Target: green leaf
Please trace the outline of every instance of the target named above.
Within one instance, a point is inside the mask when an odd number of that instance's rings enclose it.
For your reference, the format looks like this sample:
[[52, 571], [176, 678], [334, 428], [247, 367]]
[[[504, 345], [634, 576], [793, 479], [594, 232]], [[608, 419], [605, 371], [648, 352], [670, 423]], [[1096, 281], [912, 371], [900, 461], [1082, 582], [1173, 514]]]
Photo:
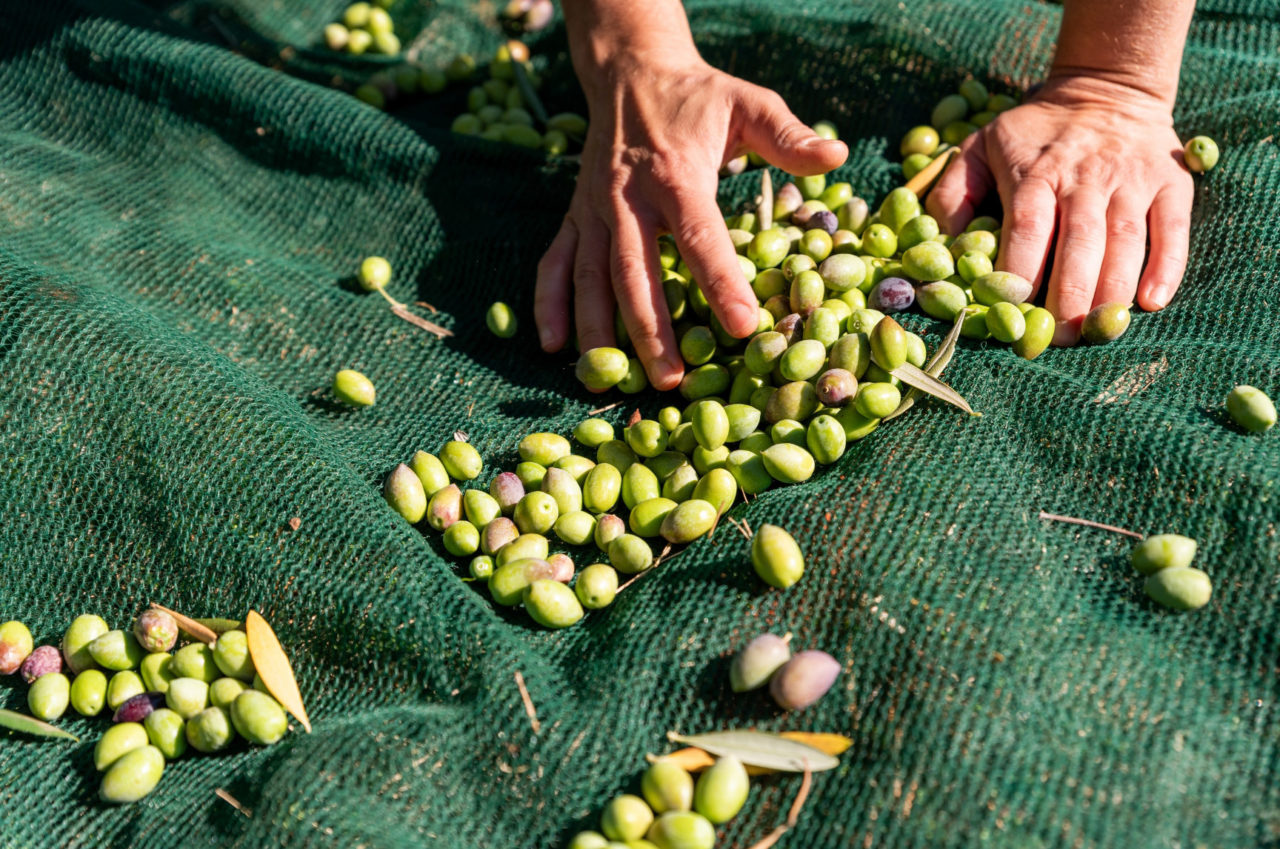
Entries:
[[529, 110], [545, 129], [548, 119], [548, 115], [522, 63], [518, 61], [511, 61], [516, 83], [522, 98]]
[[892, 371], [892, 375], [899, 378], [902, 382], [953, 405], [971, 415], [982, 415], [975, 412], [961, 395], [948, 385], [909, 363], [905, 363]]
[[839, 764], [838, 759], [814, 747], [773, 734], [750, 731], [725, 731], [689, 736], [669, 732], [668, 737], [671, 741], [695, 747], [717, 756], [734, 756], [745, 764], [779, 771], [794, 772], [818, 772], [833, 769]]
[[0, 709], [0, 727], [39, 737], [70, 740], [79, 743], [79, 739], [70, 733], [37, 719], [10, 710]]
[[230, 630], [242, 630], [242, 621], [223, 618], [195, 618], [194, 621], [212, 630], [215, 634], [220, 635]]
[[[925, 367], [926, 373], [936, 378], [940, 376], [953, 357], [956, 346], [962, 332], [964, 313], [958, 316], [952, 328]], [[921, 393], [919, 389], [912, 388], [895, 411], [883, 419], [884, 423], [905, 413], [914, 406]]]

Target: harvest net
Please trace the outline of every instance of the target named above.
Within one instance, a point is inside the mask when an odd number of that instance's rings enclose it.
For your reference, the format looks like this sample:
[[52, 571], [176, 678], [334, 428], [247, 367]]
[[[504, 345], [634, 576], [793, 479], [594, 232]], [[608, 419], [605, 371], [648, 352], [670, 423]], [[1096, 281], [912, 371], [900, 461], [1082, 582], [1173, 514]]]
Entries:
[[[512, 466], [519, 436], [540, 429], [565, 433], [601, 400], [576, 384], [568, 358], [540, 355], [531, 321], [533, 269], [572, 193], [573, 166], [446, 131], [466, 87], [385, 115], [326, 85], [367, 74], [379, 60], [336, 58], [319, 47], [321, 27], [341, 14], [340, 0], [163, 4], [63, 2], [9, 4], [0, 35], [0, 616], [27, 621], [39, 641], [54, 641], [76, 613], [97, 612], [119, 627], [152, 599], [194, 616], [236, 616], [259, 608], [289, 648], [316, 728], [269, 749], [173, 762], [155, 794], [125, 809], [100, 805], [91, 751], [102, 722], [65, 719], [79, 746], [0, 738], [0, 843], [6, 846], [554, 846], [595, 823], [607, 799], [635, 787], [647, 752], [666, 751], [665, 732], [747, 727], [844, 732], [856, 741], [838, 770], [820, 776], [787, 847], [1256, 847], [1280, 845], [1278, 640], [1280, 441], [1225, 428], [1221, 400], [1236, 382], [1280, 389], [1280, 226], [1280, 13], [1273, 2], [1204, 1], [1192, 29], [1176, 116], [1180, 136], [1208, 133], [1224, 148], [1222, 165], [1198, 182], [1189, 267], [1180, 297], [1105, 348], [1054, 350], [1029, 363], [1000, 346], [962, 340], [948, 378], [985, 416], [971, 419], [932, 401], [876, 432], [805, 484], [771, 491], [730, 515], [787, 526], [810, 557], [807, 576], [788, 592], [764, 591], [747, 564], [747, 541], [726, 523], [568, 631], [550, 633], [493, 606], [433, 536], [412, 529], [385, 505], [377, 485], [392, 466], [464, 429], [492, 472]], [[1029, 0], [690, 1], [698, 43], [713, 64], [780, 91], [804, 120], [833, 119], [853, 153], [838, 175], [869, 199], [897, 185], [896, 140], [968, 74], [1001, 91], [1026, 87], [1045, 73], [1061, 9]], [[1169, 615], [1146, 600], [1127, 563], [1129, 539], [1037, 519], [1040, 509], [1198, 539], [1215, 598], [1198, 614]], [[766, 628], [845, 663], [836, 688], [810, 710], [782, 715], [760, 694], [731, 694], [725, 672], [731, 652]], [[429, 63], [499, 43], [493, 5], [445, 0], [392, 7], [403, 39]], [[430, 302], [456, 336], [440, 341], [343, 282], [369, 252], [391, 259], [397, 300]], [[747, 846], [784, 819], [798, 780], [761, 778], [721, 844]], [[559, 24], [537, 39], [550, 99], [579, 110]], [[349, 413], [325, 401], [331, 375], [348, 366], [370, 375], [380, 391], [376, 407]], [[483, 327], [484, 306], [502, 297], [524, 320], [514, 340], [498, 342]], [[726, 209], [750, 198], [759, 176], [752, 172], [722, 183]], [[0, 679], [0, 706], [25, 709], [25, 687], [16, 676]], [[935, 346], [945, 328], [915, 315], [908, 324]], [[541, 725], [535, 733], [512, 674], [521, 672]], [[248, 818], [214, 796], [220, 787], [253, 811]]]

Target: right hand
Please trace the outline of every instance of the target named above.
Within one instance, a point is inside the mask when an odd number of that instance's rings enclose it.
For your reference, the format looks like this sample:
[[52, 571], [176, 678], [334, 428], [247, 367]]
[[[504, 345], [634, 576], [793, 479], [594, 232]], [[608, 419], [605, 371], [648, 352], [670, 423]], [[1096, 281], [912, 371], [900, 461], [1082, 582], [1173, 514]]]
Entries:
[[719, 168], [748, 149], [793, 175], [823, 174], [844, 163], [848, 150], [841, 142], [822, 139], [792, 114], [778, 94], [721, 72], [704, 63], [691, 46], [622, 56], [611, 59], [587, 90], [590, 118], [576, 190], [562, 227], [538, 267], [534, 310], [543, 350], [558, 351], [570, 340], [570, 299], [581, 350], [613, 345], [615, 302], [651, 384], [662, 391], [678, 386], [684, 367], [672, 329], [663, 290], [657, 240], [660, 232], [671, 232], [682, 257], [727, 333], [744, 338], [758, 327], [758, 302], [742, 273], [716, 198]]

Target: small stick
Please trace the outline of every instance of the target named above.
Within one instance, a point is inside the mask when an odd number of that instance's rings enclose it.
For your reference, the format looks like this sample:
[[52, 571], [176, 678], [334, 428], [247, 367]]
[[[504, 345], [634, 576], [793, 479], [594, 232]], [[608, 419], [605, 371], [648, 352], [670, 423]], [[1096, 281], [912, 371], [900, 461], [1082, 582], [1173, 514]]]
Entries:
[[247, 808], [238, 800], [227, 791], [221, 788], [218, 788], [214, 791], [216, 796], [230, 805], [241, 814], [248, 818], [252, 818], [252, 810]]
[[429, 332], [439, 338], [453, 337], [453, 332], [439, 325], [422, 318], [412, 313], [403, 304], [393, 303], [392, 312], [399, 317], [411, 324]]
[[808, 768], [806, 759], [806, 768], [804, 772], [800, 789], [789, 811], [786, 822], [787, 828], [793, 828], [797, 823], [799, 815], [806, 801], [811, 789], [812, 777], [812, 771]]
[[1038, 517], [1045, 520], [1079, 525], [1112, 532], [1128, 536], [1140, 540], [1144, 539], [1143, 535], [1126, 529], [1089, 520], [1049, 513], [1041, 510]]
[[955, 156], [959, 154], [959, 147], [954, 147], [949, 149], [935, 159], [906, 183], [906, 188], [910, 189], [916, 196], [922, 200]]
[[619, 401], [612, 404], [589, 411], [588, 415], [592, 416], [607, 412], [622, 406], [627, 402], [625, 401]]
[[530, 720], [531, 726], [535, 734], [540, 734], [541, 725], [537, 717], [536, 709], [526, 686], [521, 672], [518, 669], [514, 674], [515, 681], [520, 692], [526, 713]]
[[797, 824], [799, 815], [809, 794], [812, 780], [812, 771], [806, 768], [803, 777], [801, 786], [789, 811], [785, 824], [778, 826], [761, 840], [750, 847], [750, 849], [769, 849], [776, 844], [783, 835]]
[[436, 314], [440, 311], [429, 303], [424, 301], [415, 301], [415, 305], [429, 310], [432, 314]]

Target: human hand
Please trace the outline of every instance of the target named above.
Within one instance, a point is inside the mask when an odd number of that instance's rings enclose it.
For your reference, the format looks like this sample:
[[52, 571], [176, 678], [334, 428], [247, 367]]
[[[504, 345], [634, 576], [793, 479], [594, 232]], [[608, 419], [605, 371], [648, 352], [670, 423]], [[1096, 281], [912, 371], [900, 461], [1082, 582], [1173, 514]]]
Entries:
[[1081, 322], [1091, 307], [1107, 302], [1134, 303], [1151, 312], [1167, 305], [1180, 285], [1187, 259], [1193, 180], [1182, 161], [1181, 145], [1174, 131], [1168, 103], [1139, 90], [1085, 75], [1053, 78], [1029, 101], [1004, 113], [965, 141], [959, 155], [927, 199], [927, 208], [946, 232], [958, 233], [973, 216], [976, 206], [995, 187], [1005, 210], [996, 268], [1020, 274], [1034, 283], [1033, 297], [1042, 285], [1051, 242], [1055, 252], [1045, 305], [1058, 321], [1054, 344], [1071, 345], [1079, 339]]
[[570, 340], [570, 300], [581, 350], [613, 345], [615, 302], [651, 384], [662, 391], [678, 385], [684, 366], [671, 326], [662, 285], [657, 238], [661, 232], [671, 232], [682, 257], [726, 332], [745, 338], [758, 327], [758, 303], [741, 270], [716, 197], [719, 170], [724, 163], [750, 149], [789, 173], [808, 175], [828, 172], [844, 162], [848, 151], [841, 142], [821, 139], [792, 114], [778, 94], [721, 72], [703, 62], [690, 42], [687, 46], [616, 57], [593, 83], [583, 74], [590, 110], [590, 122], [576, 189], [562, 227], [538, 266], [535, 311], [543, 350], [558, 351]]

